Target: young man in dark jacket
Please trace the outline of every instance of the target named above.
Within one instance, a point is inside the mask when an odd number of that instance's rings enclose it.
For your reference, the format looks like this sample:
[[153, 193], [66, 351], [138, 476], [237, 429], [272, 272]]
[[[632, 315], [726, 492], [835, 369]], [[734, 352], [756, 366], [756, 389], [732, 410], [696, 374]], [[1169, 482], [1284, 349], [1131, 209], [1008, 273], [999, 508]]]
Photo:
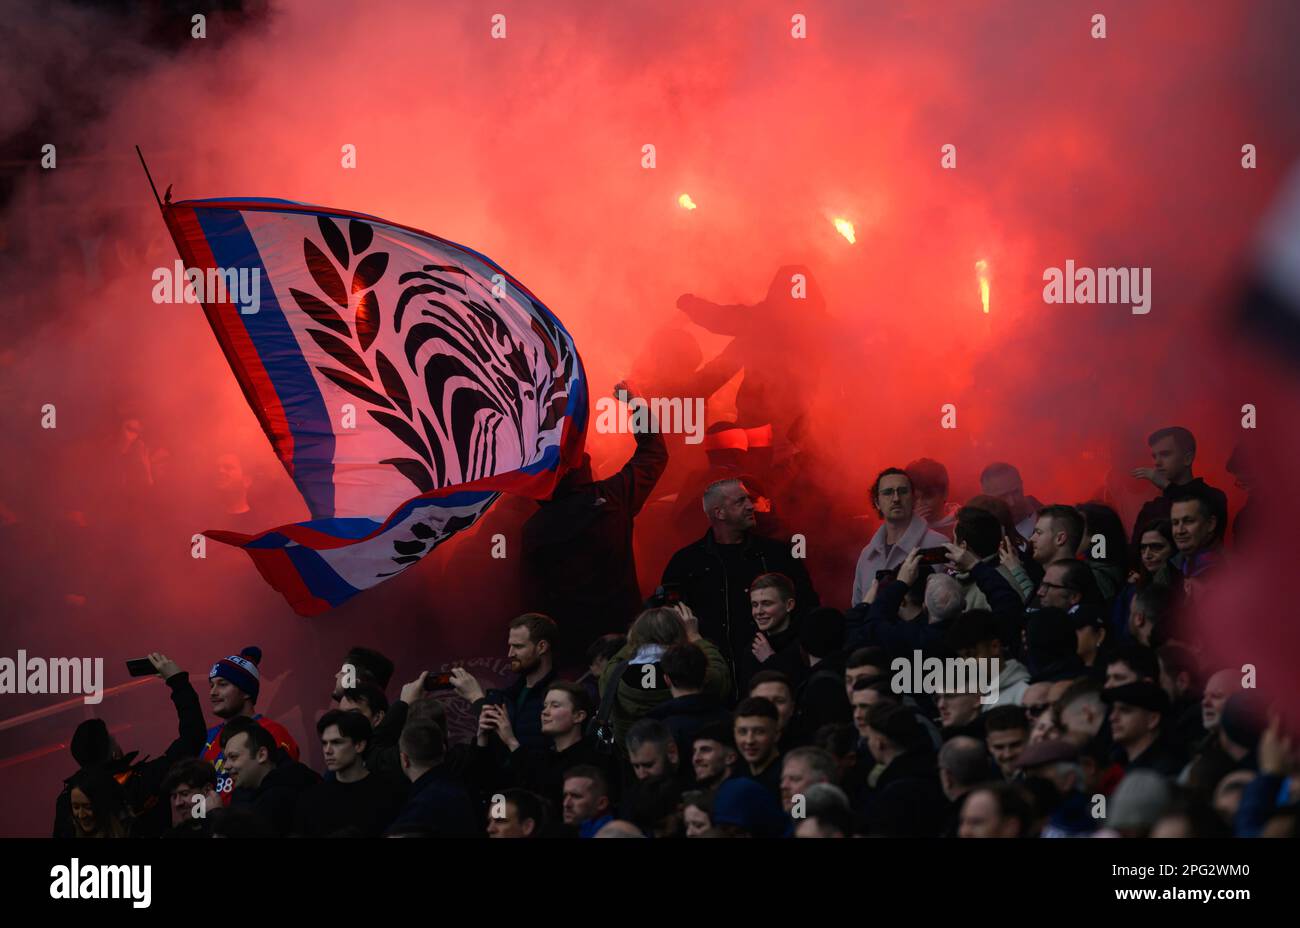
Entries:
[[243, 716], [238, 716], [229, 720], [221, 730], [220, 743], [224, 758], [224, 769], [234, 782], [230, 808], [247, 808], [277, 837], [285, 837], [291, 834], [296, 818], [298, 801], [302, 794], [321, 781], [319, 775], [305, 765], [295, 760], [277, 744], [274, 736], [256, 720]]
[[417, 720], [408, 723], [400, 737], [401, 762], [407, 777], [411, 782], [411, 792], [405, 805], [393, 823], [392, 829], [417, 826], [426, 829], [435, 837], [481, 837], [485, 835], [478, 810], [463, 783], [452, 774], [445, 763], [446, 748], [443, 730], [431, 721]]
[[363, 757], [373, 732], [369, 721], [356, 711], [330, 710], [316, 723], [326, 768], [333, 776], [308, 789], [297, 801], [294, 834], [309, 837], [328, 837], [342, 834], [358, 837], [380, 837], [403, 807], [409, 785], [405, 778], [398, 780], [389, 774], [370, 770]]
[[689, 764], [696, 735], [707, 726], [730, 721], [731, 715], [719, 699], [703, 691], [708, 668], [708, 659], [700, 647], [689, 641], [669, 647], [660, 660], [660, 666], [673, 698], [649, 710], [644, 717], [664, 722], [676, 741], [683, 768]]
[[741, 655], [749, 653], [756, 631], [748, 589], [751, 582], [761, 574], [778, 572], [793, 580], [798, 611], [805, 612], [821, 604], [802, 559], [793, 556], [792, 546], [787, 541], [760, 537], [754, 533], [754, 504], [744, 483], [737, 478], [717, 482], [707, 489], [702, 502], [710, 528], [700, 540], [675, 552], [665, 569], [661, 583], [679, 596], [699, 618], [701, 635], [716, 643], [726, 657], [734, 677]]
[[865, 834], [889, 837], [936, 837], [944, 825], [945, 801], [938, 773], [937, 762], [928, 740], [913, 711], [905, 706], [884, 704], [871, 707], [867, 717], [868, 744], [872, 757], [884, 767], [873, 785], [859, 794], [856, 807]]

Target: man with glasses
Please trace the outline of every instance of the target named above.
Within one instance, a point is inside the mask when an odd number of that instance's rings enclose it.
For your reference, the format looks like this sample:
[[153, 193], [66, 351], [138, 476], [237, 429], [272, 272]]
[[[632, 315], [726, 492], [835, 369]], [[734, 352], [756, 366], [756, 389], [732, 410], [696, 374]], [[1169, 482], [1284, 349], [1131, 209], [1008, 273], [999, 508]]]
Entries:
[[1091, 571], [1085, 562], [1073, 559], [1059, 559], [1048, 564], [1037, 591], [1040, 606], [1059, 608], [1068, 612], [1073, 606], [1092, 600], [1091, 594], [1095, 589], [1092, 583]]
[[856, 605], [864, 602], [878, 571], [898, 569], [911, 551], [916, 548], [941, 547], [947, 541], [945, 537], [929, 529], [925, 518], [914, 513], [915, 497], [911, 479], [903, 469], [891, 467], [882, 471], [874, 482], [871, 495], [874, 508], [884, 521], [860, 555], [855, 573], [851, 604]]

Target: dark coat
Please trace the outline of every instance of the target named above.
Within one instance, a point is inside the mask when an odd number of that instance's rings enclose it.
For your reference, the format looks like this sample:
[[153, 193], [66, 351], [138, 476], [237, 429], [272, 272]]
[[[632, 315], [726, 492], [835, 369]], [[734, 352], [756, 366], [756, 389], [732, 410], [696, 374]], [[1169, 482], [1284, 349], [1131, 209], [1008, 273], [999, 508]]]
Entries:
[[935, 754], [927, 749], [914, 749], [895, 758], [880, 775], [874, 787], [860, 793], [857, 809], [865, 834], [892, 837], [936, 837], [944, 827], [948, 803], [941, 789]]
[[1201, 494], [1211, 501], [1214, 513], [1217, 519], [1217, 537], [1222, 538], [1226, 532], [1228, 507], [1226, 494], [1222, 490], [1209, 486], [1201, 477], [1195, 477], [1187, 484], [1181, 486], [1172, 484], [1164, 488], [1160, 496], [1144, 504], [1134, 524], [1131, 546], [1136, 549], [1139, 543], [1143, 526], [1158, 519], [1170, 519], [1173, 502], [1191, 495]]
[[950, 623], [932, 623], [925, 611], [910, 621], [905, 621], [898, 614], [908, 588], [907, 583], [894, 579], [880, 588], [873, 602], [857, 604], [845, 613], [846, 648], [848, 654], [861, 647], [876, 646], [883, 647], [889, 657], [904, 656], [910, 658], [917, 649], [928, 655], [940, 647]]
[[645, 433], [637, 435], [637, 451], [615, 476], [592, 482], [589, 464], [568, 473], [550, 500], [539, 501], [540, 508], [522, 527], [522, 544], [527, 600], [532, 608], [552, 616], [563, 631], [558, 657], [562, 666], [585, 667], [585, 650], [599, 635], [624, 631], [642, 605], [633, 548], [633, 522], [668, 464], [668, 450], [660, 433]]
[[412, 782], [410, 796], [392, 826], [423, 826], [432, 829], [435, 837], [482, 837], [485, 833], [485, 826], [481, 825], [478, 810], [462, 782], [451, 774], [443, 764], [431, 769]]
[[576, 766], [591, 765], [605, 771], [607, 782], [614, 791], [618, 789], [617, 772], [612, 755], [600, 753], [590, 738], [585, 737], [564, 751], [557, 751], [553, 747], [531, 748], [521, 747], [509, 754], [508, 773], [514, 786], [528, 790], [551, 801], [558, 813], [562, 803], [564, 778], [568, 771]]
[[804, 667], [799, 642], [799, 616], [792, 616], [787, 628], [782, 633], [766, 635], [775, 653], [763, 663], [757, 660], [752, 651], [753, 637], [758, 634], [756, 626], [749, 642], [738, 656], [738, 667], [736, 681], [737, 692], [741, 694], [747, 692], [751, 678], [760, 671], [773, 670], [786, 674], [793, 682], [797, 682], [803, 674]]
[[372, 772], [358, 782], [346, 783], [333, 779], [319, 783], [304, 792], [297, 802], [294, 834], [307, 837], [328, 837], [343, 832], [358, 837], [380, 837], [404, 806], [410, 787], [406, 778], [396, 779], [391, 774]]
[[1124, 765], [1127, 772], [1137, 769], [1150, 769], [1166, 777], [1177, 777], [1186, 764], [1186, 756], [1162, 735], [1138, 756], [1124, 764], [1125, 757], [1121, 751], [1117, 757]]
[[718, 698], [704, 693], [699, 693], [674, 698], [649, 710], [644, 717], [664, 721], [678, 745], [679, 767], [690, 770], [694, 738], [701, 729], [713, 723], [730, 721], [731, 714]]
[[303, 793], [321, 781], [321, 777], [305, 765], [289, 757], [287, 753], [280, 748], [276, 765], [256, 788], [236, 787], [231, 796], [230, 808], [243, 807], [248, 809], [269, 828], [271, 834], [277, 838], [290, 835], [296, 822], [298, 802]]
[[682, 600], [699, 618], [701, 635], [717, 644], [727, 660], [734, 678], [739, 656], [748, 652], [757, 629], [752, 620], [748, 589], [750, 583], [762, 573], [779, 572], [790, 578], [795, 584], [796, 612], [801, 615], [819, 606], [820, 602], [802, 559], [793, 558], [789, 542], [761, 537], [751, 532], [739, 546], [738, 557], [726, 561], [710, 529], [701, 539], [677, 551], [664, 570], [662, 583], [678, 588]]
[[844, 678], [844, 667], [848, 656], [844, 650], [827, 656], [810, 669], [806, 669], [797, 687], [795, 696], [796, 710], [792, 723], [808, 738], [814, 738], [821, 727], [828, 724], [850, 723], [852, 716], [852, 709], [847, 697]]

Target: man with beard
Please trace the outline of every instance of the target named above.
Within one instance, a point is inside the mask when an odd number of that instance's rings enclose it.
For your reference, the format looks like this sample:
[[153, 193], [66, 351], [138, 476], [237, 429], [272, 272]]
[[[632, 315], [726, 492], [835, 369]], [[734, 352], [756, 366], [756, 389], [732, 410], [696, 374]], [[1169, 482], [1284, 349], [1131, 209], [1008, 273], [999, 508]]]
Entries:
[[739, 758], [735, 747], [732, 723], [728, 721], [713, 724], [702, 729], [696, 734], [693, 742], [692, 763], [696, 784], [702, 789], [713, 790], [731, 776]]
[[[604, 634], [623, 630], [640, 609], [641, 602], [633, 546], [634, 521], [668, 464], [668, 450], [657, 423], [650, 423], [647, 431], [635, 431], [636, 451], [619, 472], [600, 481], [593, 480], [589, 455], [584, 453], [581, 463], [563, 476], [549, 500], [539, 501], [539, 511], [529, 518], [522, 531], [527, 602], [554, 617], [565, 631], [561, 649], [554, 657], [559, 667], [580, 672], [586, 666], [585, 649], [589, 643]], [[646, 402], [631, 386], [618, 384], [615, 395], [626, 402]]]
[[[502, 693], [510, 727], [521, 745], [531, 749], [541, 749], [548, 746], [548, 741], [542, 732], [541, 716], [546, 694], [557, 675], [554, 665], [555, 645], [559, 637], [556, 623], [548, 616], [538, 613], [525, 613], [510, 621], [508, 635], [508, 654], [511, 672], [518, 676]], [[471, 703], [476, 714], [482, 712], [485, 695], [477, 680], [461, 667], [452, 671], [451, 683], [459, 695]]]

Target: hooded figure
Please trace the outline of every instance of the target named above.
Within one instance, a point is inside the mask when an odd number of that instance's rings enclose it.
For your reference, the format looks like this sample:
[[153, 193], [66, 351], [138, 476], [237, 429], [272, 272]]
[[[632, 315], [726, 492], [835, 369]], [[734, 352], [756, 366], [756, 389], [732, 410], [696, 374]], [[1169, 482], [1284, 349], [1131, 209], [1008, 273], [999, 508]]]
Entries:
[[550, 499], [539, 501], [539, 510], [524, 523], [522, 534], [527, 608], [553, 616], [560, 630], [557, 652], [557, 666], [570, 669], [586, 668], [586, 649], [603, 634], [623, 631], [640, 610], [642, 604], [633, 549], [633, 522], [668, 464], [668, 452], [663, 437], [657, 432], [634, 433], [638, 447], [619, 473], [599, 481], [593, 479], [589, 455], [562, 477]]
[[737, 425], [746, 429], [772, 424], [774, 448], [799, 441], [804, 428], [804, 414], [818, 381], [819, 365], [808, 363], [809, 352], [825, 333], [826, 303], [819, 286], [806, 265], [786, 265], [777, 269], [763, 301], [753, 306], [716, 304], [688, 293], [679, 298], [676, 304], [697, 324], [717, 334], [735, 336], [730, 344], [695, 375], [694, 394], [709, 397], [743, 369], [745, 375], [736, 397]]

